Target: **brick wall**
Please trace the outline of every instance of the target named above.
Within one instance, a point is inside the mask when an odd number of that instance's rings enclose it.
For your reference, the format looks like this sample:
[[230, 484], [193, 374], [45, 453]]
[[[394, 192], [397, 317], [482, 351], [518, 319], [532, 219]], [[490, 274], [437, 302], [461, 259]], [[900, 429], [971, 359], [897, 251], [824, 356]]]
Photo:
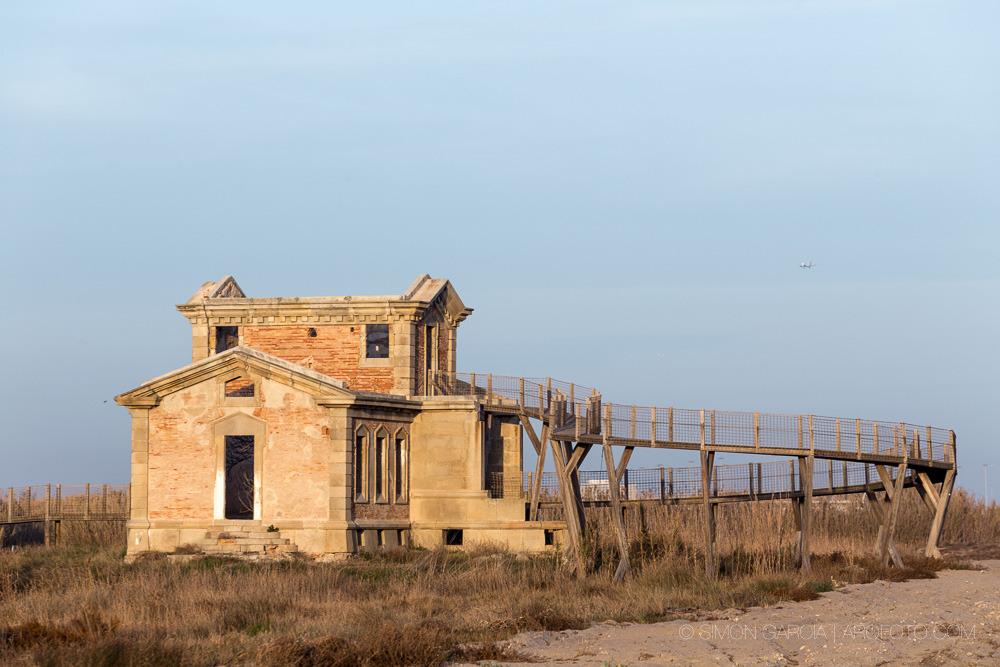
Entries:
[[329, 418], [326, 410], [316, 406], [308, 394], [273, 380], [261, 380], [255, 388], [261, 399], [260, 407], [229, 407], [219, 404], [221, 378], [213, 378], [165, 397], [159, 406], [150, 410], [148, 511], [150, 519], [182, 520], [187, 519], [212, 520], [214, 514], [217, 456], [214, 426], [217, 421], [237, 413], [245, 413], [267, 423], [262, 463], [262, 520], [269, 523], [285, 520], [326, 520], [329, 516], [330, 454], [329, 434], [322, 431]]
[[[349, 325], [281, 326], [242, 326], [242, 344], [295, 363], [300, 364], [334, 378], [344, 380], [350, 390], [390, 393], [393, 388], [393, 368], [387, 367], [366, 368], [360, 366], [364, 325]], [[310, 328], [317, 332], [315, 337], [309, 337]]]

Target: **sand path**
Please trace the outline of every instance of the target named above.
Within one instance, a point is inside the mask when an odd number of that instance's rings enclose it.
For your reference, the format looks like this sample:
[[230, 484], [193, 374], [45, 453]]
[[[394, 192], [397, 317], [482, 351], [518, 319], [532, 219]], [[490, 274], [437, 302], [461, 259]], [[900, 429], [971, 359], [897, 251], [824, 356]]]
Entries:
[[938, 579], [890, 583], [852, 584], [824, 594], [817, 600], [742, 611], [730, 610], [718, 613], [716, 621], [675, 621], [653, 624], [600, 623], [581, 631], [523, 633], [508, 640], [510, 646], [546, 664], [602, 666], [701, 665], [1000, 665], [1000, 560], [979, 562], [979, 570], [938, 572]]

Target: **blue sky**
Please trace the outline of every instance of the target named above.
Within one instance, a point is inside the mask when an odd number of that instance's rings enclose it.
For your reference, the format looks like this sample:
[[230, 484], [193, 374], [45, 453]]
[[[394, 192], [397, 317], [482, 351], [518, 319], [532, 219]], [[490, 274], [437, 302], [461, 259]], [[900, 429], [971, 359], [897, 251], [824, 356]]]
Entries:
[[953, 428], [958, 434], [962, 486], [983, 493], [983, 463], [991, 463], [1000, 496], [1000, 455], [992, 422], [998, 399], [997, 252], [1000, 248], [999, 6], [994, 2], [774, 2], [702, 0], [688, 2], [322, 3], [9, 3], [0, 10], [0, 270], [5, 381], [0, 384], [3, 460], [0, 485], [127, 481], [129, 418], [111, 397], [190, 360], [187, 321], [173, 309], [205, 282], [232, 273], [251, 296], [400, 293], [420, 272], [450, 278], [474, 313], [460, 330], [460, 370], [555, 377], [597, 387], [615, 402], [888, 419]]

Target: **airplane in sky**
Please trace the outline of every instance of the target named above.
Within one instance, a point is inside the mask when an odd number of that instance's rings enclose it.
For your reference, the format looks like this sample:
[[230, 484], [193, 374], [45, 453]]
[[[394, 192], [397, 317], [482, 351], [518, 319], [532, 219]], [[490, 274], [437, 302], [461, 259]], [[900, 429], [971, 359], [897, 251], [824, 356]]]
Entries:
[[803, 269], [810, 269], [818, 265], [815, 265], [811, 260], [807, 263], [803, 262], [799, 264], [799, 267]]

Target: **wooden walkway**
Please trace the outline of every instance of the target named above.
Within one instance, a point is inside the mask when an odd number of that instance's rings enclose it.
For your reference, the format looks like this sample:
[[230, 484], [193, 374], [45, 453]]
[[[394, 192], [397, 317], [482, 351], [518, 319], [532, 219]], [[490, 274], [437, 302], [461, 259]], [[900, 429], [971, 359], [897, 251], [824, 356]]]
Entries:
[[9, 487], [0, 491], [0, 526], [28, 523], [44, 523], [45, 544], [59, 544], [62, 521], [95, 521], [126, 520], [129, 515], [129, 501], [130, 485], [94, 484], [66, 485], [62, 483], [26, 487]]
[[[648, 407], [607, 403], [596, 389], [549, 379], [437, 372], [432, 387], [432, 395], [468, 396], [479, 400], [489, 413], [517, 415], [539, 458], [526, 490], [530, 518], [536, 521], [544, 487], [559, 494], [568, 527], [567, 556], [581, 569], [580, 544], [586, 525], [583, 514], [585, 504], [599, 502], [611, 505], [622, 559], [615, 577], [620, 578], [629, 570], [627, 538], [619, 510], [624, 502], [664, 502], [668, 499], [702, 504], [706, 522], [706, 568], [714, 576], [715, 515], [718, 503], [789, 498], [793, 503], [803, 571], [810, 571], [809, 542], [812, 497], [865, 492], [879, 528], [875, 550], [882, 564], [904, 565], [892, 540], [899, 517], [899, 498], [907, 485], [916, 488], [933, 518], [925, 553], [939, 558], [938, 541], [956, 477], [956, 439], [953, 431], [904, 423], [830, 417]], [[698, 451], [702, 465], [693, 469], [659, 469], [660, 478], [636, 483], [626, 467], [635, 447]], [[719, 452], [788, 458], [781, 462], [714, 465]], [[579, 467], [595, 445], [602, 449], [606, 472], [589, 480]], [[553, 454], [555, 484], [544, 484], [547, 450]], [[606, 499], [586, 500], [584, 489], [603, 491]], [[531, 419], [542, 422], [537, 432]], [[614, 447], [621, 449], [616, 461]]]

